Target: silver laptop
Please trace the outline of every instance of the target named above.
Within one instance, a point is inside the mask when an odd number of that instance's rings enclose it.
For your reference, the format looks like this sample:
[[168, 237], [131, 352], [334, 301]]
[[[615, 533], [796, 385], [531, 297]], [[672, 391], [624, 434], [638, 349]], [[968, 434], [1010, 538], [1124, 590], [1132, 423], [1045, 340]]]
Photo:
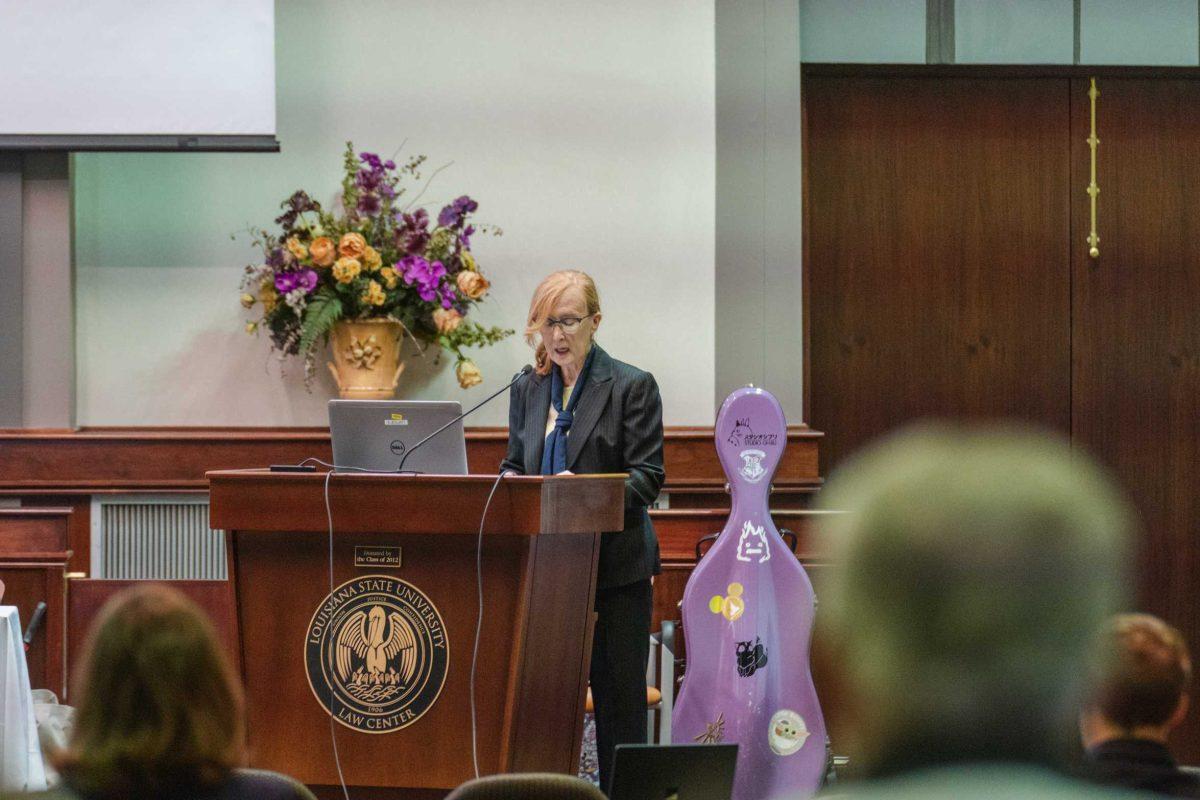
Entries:
[[[397, 401], [332, 399], [328, 406], [335, 472], [365, 470], [392, 472], [397, 470], [406, 452], [427, 436], [459, 415], [462, 407], [458, 401]], [[404, 472], [460, 475], [467, 474], [464, 428], [460, 419], [423, 445], [404, 462]]]

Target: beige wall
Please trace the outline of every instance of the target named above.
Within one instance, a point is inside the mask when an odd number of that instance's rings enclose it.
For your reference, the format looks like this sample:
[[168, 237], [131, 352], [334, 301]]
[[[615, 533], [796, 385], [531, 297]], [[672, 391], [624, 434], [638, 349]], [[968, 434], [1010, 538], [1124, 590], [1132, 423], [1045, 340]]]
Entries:
[[[531, 290], [545, 272], [568, 265], [591, 271], [599, 285], [606, 314], [599, 339], [614, 356], [654, 371], [661, 385], [667, 424], [711, 424], [714, 408], [714, 64], [712, 0], [615, 0], [611, 2], [334, 2], [276, 3], [278, 131], [281, 154], [80, 154], [75, 157], [78, 424], [84, 425], [321, 425], [333, 388], [324, 372], [311, 395], [301, 385], [299, 363], [276, 363], [263, 338], [246, 337], [236, 291], [241, 269], [254, 255], [245, 238], [230, 242], [231, 232], [272, 221], [279, 201], [301, 186], [328, 202], [337, 186], [343, 142], [352, 138], [359, 149], [427, 153], [434, 163], [455, 162], [438, 177], [428, 196], [441, 201], [467, 192], [480, 201], [479, 219], [502, 226], [504, 237], [476, 240], [474, 251], [495, 287], [479, 321], [519, 328]], [[477, 354], [486, 384], [463, 393], [447, 364], [412, 361], [401, 396], [475, 401], [530, 359], [526, 346], [516, 337]], [[501, 400], [480, 412], [474, 424], [506, 424], [506, 403]]]

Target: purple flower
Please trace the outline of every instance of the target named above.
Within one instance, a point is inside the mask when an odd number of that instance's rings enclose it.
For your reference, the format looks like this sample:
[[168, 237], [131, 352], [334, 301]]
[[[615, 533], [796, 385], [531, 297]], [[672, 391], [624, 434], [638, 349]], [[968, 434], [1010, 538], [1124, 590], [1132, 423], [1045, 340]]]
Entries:
[[438, 223], [440, 227], [456, 228], [461, 227], [467, 214], [472, 213], [478, 208], [478, 203], [465, 195], [459, 197], [450, 204], [444, 207], [439, 214]]
[[367, 192], [372, 192], [378, 190], [382, 181], [383, 173], [361, 170], [355, 175], [355, 184], [358, 189]]
[[360, 160], [365, 166], [356, 172], [354, 182], [359, 195], [356, 205], [356, 210], [359, 214], [370, 216], [378, 214], [382, 207], [382, 197], [391, 200], [396, 196], [393, 179], [387, 174], [396, 167], [392, 160], [382, 161], [377, 154], [365, 152], [359, 154]]
[[431, 263], [419, 255], [409, 255], [397, 262], [395, 268], [407, 285], [415, 286], [421, 299], [426, 302], [440, 301], [444, 304], [447, 291], [453, 290], [443, 285], [447, 272], [442, 262], [436, 261]]
[[320, 204], [313, 200], [304, 191], [297, 191], [281, 204], [281, 208], [286, 209], [285, 213], [275, 219], [276, 223], [281, 225], [287, 230], [291, 230], [300, 214], [310, 211], [320, 212], [321, 208]]
[[411, 214], [406, 213], [399, 215], [399, 221], [395, 234], [395, 245], [402, 252], [417, 255], [423, 252], [430, 238], [430, 233], [428, 232], [429, 216], [425, 209], [419, 209]]
[[295, 289], [299, 283], [299, 279], [297, 273], [291, 272], [283, 272], [276, 274], [274, 284], [277, 291], [282, 294], [287, 294]]
[[317, 286], [318, 282], [318, 276], [315, 270], [311, 269], [305, 269], [298, 273], [298, 284], [303, 287], [307, 293], [311, 294]]
[[379, 196], [374, 194], [363, 194], [358, 197], [356, 205], [357, 211], [361, 214], [368, 216], [372, 216], [379, 213], [381, 209], [381, 202]]
[[282, 248], [277, 247], [270, 250], [265, 261], [266, 265], [274, 269], [278, 269], [284, 266], [286, 262], [286, 251]]

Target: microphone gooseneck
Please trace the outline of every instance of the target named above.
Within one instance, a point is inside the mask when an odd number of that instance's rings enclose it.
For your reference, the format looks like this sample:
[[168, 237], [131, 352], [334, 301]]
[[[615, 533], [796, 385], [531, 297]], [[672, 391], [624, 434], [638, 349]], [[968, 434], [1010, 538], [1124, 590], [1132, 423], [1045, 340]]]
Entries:
[[402, 472], [407, 458], [427, 442], [445, 430], [491, 401], [499, 395], [507, 390], [521, 378], [533, 371], [532, 365], [526, 364], [514, 376], [510, 382], [471, 408], [452, 419], [436, 430], [426, 436], [406, 452], [401, 459], [397, 472]]

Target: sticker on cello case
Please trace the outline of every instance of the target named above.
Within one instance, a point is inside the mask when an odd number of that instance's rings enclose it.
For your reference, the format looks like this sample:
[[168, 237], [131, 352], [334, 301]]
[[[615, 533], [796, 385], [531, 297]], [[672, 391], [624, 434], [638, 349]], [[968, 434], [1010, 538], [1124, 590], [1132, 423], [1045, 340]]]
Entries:
[[767, 470], [761, 465], [762, 460], [766, 455], [764, 451], [756, 449], [748, 449], [741, 452], [738, 456], [744, 461], [739, 470], [739, 474], [749, 483], [757, 483], [767, 474]]
[[739, 537], [738, 546], [736, 557], [739, 561], [763, 563], [770, 559], [770, 551], [764, 527], [755, 525], [750, 521], [746, 521]]
[[721, 712], [715, 721], [710, 723], [705, 723], [706, 729], [703, 733], [695, 737], [693, 741], [699, 744], [718, 744], [724, 742], [724, 731], [725, 723], [723, 711]]
[[735, 582], [728, 585], [726, 596], [714, 595], [710, 600], [709, 607], [712, 614], [721, 614], [729, 621], [736, 621], [744, 613], [746, 605], [743, 598], [744, 588], [740, 583]]
[[736, 652], [737, 672], [740, 677], [751, 677], [759, 670], [765, 668], [768, 662], [768, 656], [766, 648], [757, 636], [753, 642], [747, 641], [736, 643]]
[[768, 731], [768, 740], [772, 751], [781, 756], [791, 755], [801, 749], [810, 734], [803, 718], [795, 712], [787, 709], [781, 709], [772, 716]]

